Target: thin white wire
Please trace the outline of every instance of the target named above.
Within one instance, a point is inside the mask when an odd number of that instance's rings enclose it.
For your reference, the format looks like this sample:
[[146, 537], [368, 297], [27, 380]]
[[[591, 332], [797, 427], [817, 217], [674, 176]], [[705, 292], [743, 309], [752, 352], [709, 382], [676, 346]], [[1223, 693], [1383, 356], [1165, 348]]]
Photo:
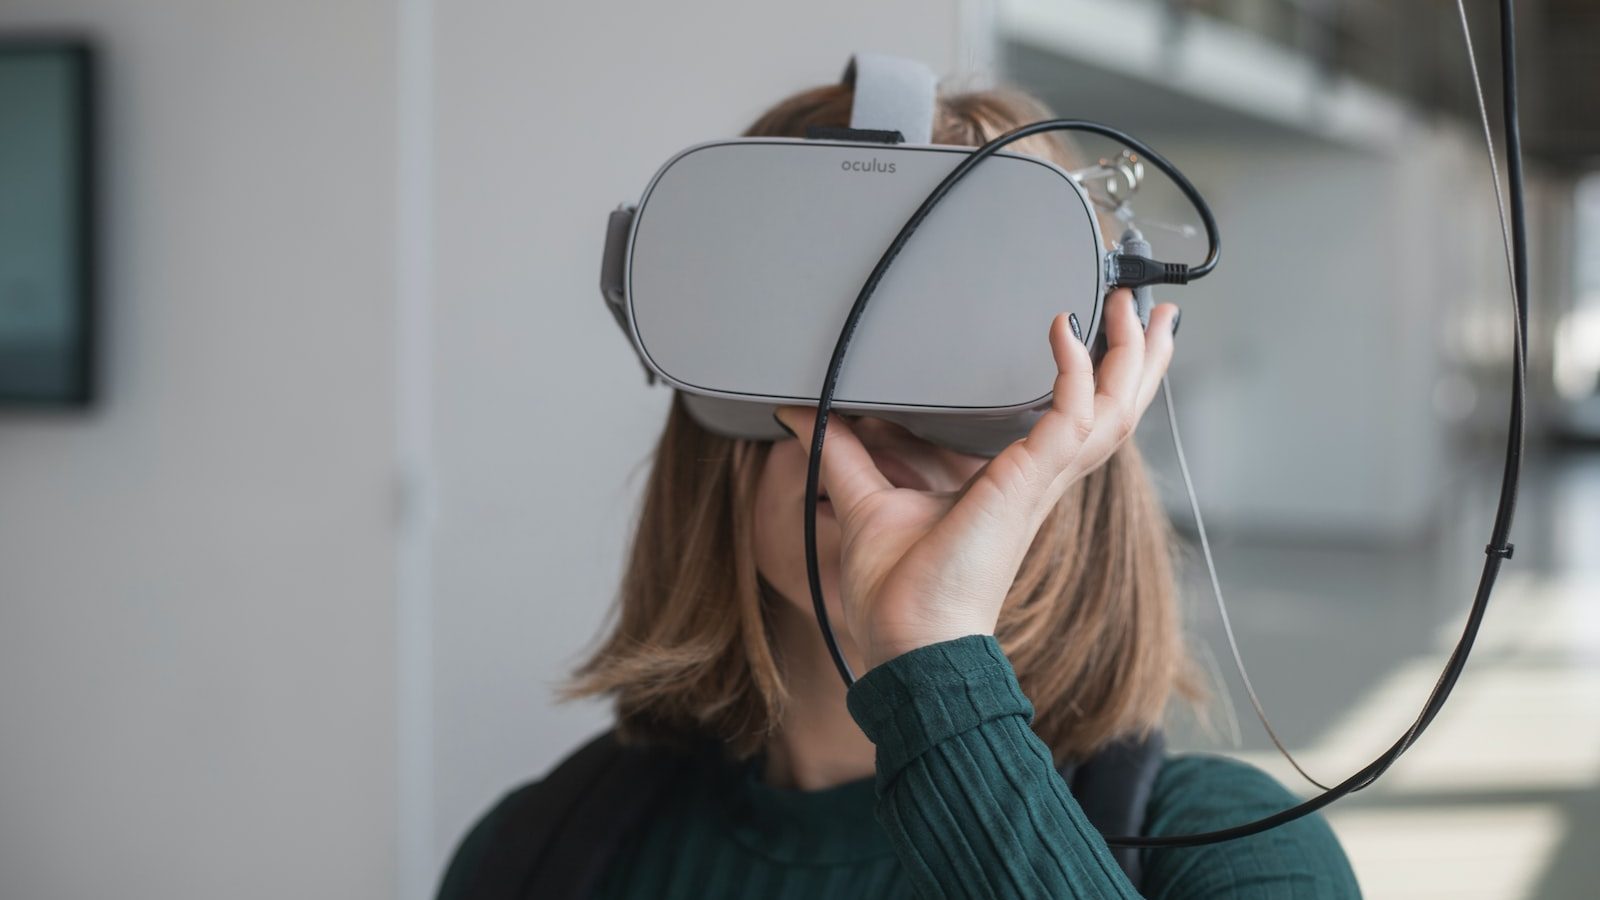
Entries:
[[1271, 724], [1250, 679], [1236, 640], [1221, 587], [1209, 541], [1183, 448], [1170, 385], [1167, 377], [1163, 374], [1161, 386], [1173, 446], [1198, 534], [1203, 555], [1220, 618], [1235, 665], [1258, 719], [1279, 752], [1301, 776], [1314, 786], [1326, 792], [1329, 788], [1310, 775], [1298, 762], [1280, 739]]
[[[1456, 0], [1468, 60], [1489, 161], [1498, 217], [1506, 256], [1507, 271], [1515, 313], [1517, 300], [1514, 254], [1505, 201], [1503, 195], [1493, 137], [1466, 11], [1463, 0]], [[1521, 329], [1520, 315], [1514, 315], [1514, 328]]]
[[[1510, 296], [1512, 303], [1512, 322], [1513, 338], [1516, 346], [1513, 350], [1514, 357], [1520, 357], [1523, 342], [1521, 299], [1518, 294], [1515, 256], [1511, 231], [1508, 222], [1508, 207], [1503, 195], [1491, 126], [1467, 16], [1463, 0], [1456, 0], [1466, 55], [1483, 133], [1505, 255]], [[1436, 680], [1433, 692], [1438, 692], [1449, 672], [1448, 666]], [[1381, 772], [1374, 775], [1355, 790], [1364, 789], [1376, 780]], [[1508, 139], [1511, 124], [1506, 123]]]
[[[1323, 791], [1329, 789], [1305, 771], [1276, 734], [1254, 688], [1240, 653], [1221, 588], [1209, 542], [1183, 449], [1169, 380], [1163, 375], [1162, 390], [1172, 441], [1196, 527], [1218, 611], [1235, 665], [1258, 719], [1279, 752], [1301, 776]], [[1464, 0], [1455, 0], [1458, 12], [1488, 158], [1498, 220], [1507, 262], [1506, 270], [1514, 303], [1516, 296], [1514, 252], [1492, 133]], [[1512, 326], [1520, 332], [1521, 323], [1518, 317]]]

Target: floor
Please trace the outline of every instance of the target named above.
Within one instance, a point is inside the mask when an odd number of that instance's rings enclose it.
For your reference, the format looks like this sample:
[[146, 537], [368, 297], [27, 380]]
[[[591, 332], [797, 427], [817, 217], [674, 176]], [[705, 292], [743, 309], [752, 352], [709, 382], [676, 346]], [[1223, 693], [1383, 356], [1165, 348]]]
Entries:
[[[1334, 804], [1328, 811], [1369, 898], [1587, 898], [1600, 896], [1600, 452], [1592, 448], [1530, 453], [1513, 538], [1518, 550], [1502, 571], [1474, 653], [1447, 706], [1416, 745], [1374, 787]], [[1237, 638], [1259, 695], [1278, 733], [1310, 774], [1327, 784], [1343, 780], [1381, 753], [1415, 719], [1461, 629], [1482, 562], [1498, 483], [1497, 462], [1461, 467], [1453, 500], [1432, 537], [1414, 546], [1311, 548], [1219, 540], [1217, 560]], [[1185, 566], [1191, 626], [1209, 667], [1229, 686], [1219, 692], [1209, 726], [1181, 721], [1171, 731], [1175, 746], [1233, 753], [1264, 767], [1303, 797], [1315, 792], [1273, 749], [1238, 682], [1201, 565]]]

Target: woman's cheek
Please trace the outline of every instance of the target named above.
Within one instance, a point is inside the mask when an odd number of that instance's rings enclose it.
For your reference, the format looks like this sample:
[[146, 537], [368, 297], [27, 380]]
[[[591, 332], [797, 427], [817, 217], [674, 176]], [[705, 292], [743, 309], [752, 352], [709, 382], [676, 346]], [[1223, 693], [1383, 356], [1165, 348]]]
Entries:
[[[809, 581], [805, 569], [803, 510], [805, 467], [804, 452], [795, 441], [778, 442], [769, 453], [758, 481], [755, 502], [754, 545], [757, 567], [765, 579], [787, 599], [806, 610], [810, 609]], [[818, 525], [819, 563], [827, 586], [831, 588], [836, 581], [838, 545], [836, 525], [828, 515], [819, 510]]]
[[785, 549], [790, 541], [797, 539], [798, 532], [789, 521], [792, 517], [785, 508], [784, 498], [792, 493], [786, 489], [786, 458], [790, 449], [785, 442], [778, 442], [767, 455], [764, 467], [757, 482], [757, 491], [754, 506], [754, 547], [758, 569], [771, 585], [787, 596], [791, 596], [793, 575]]

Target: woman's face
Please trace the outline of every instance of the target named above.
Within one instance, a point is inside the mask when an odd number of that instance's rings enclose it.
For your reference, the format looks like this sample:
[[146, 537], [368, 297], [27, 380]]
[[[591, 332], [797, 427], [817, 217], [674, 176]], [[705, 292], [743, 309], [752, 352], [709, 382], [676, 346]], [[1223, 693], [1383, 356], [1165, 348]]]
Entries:
[[[807, 461], [806, 450], [795, 438], [774, 441], [759, 477], [755, 501], [755, 552], [758, 571], [787, 602], [810, 616], [812, 604], [805, 563], [803, 518]], [[987, 462], [987, 458], [950, 451], [920, 439], [901, 426], [880, 419], [846, 416], [847, 421], [890, 483], [896, 487], [941, 492], [958, 490]], [[817, 504], [817, 541], [818, 563], [830, 615], [836, 621], [842, 620], [838, 590], [840, 534], [831, 503], [824, 500]]]

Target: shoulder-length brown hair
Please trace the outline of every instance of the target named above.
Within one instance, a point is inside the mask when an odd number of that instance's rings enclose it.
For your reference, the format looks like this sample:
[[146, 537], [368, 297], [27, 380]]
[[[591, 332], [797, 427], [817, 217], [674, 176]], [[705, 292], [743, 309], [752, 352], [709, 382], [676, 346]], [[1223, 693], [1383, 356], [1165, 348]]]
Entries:
[[[676, 395], [655, 453], [610, 630], [563, 691], [566, 697], [613, 696], [620, 739], [681, 744], [709, 738], [723, 742], [734, 757], [748, 757], [759, 750], [780, 725], [788, 697], [784, 672], [772, 648], [766, 594], [755, 567], [752, 517], [757, 479], [771, 444], [716, 436], [694, 422]], [[1155, 728], [1174, 695], [1198, 700], [1177, 612], [1171, 531], [1136, 446], [1130, 441], [1066, 492], [1033, 541], [1002, 609], [996, 635], [1037, 712], [1031, 725], [1060, 761], [1085, 758], [1110, 740]], [[1034, 99], [1012, 90], [989, 90], [940, 97], [933, 135], [935, 143], [972, 146], [1050, 113]], [[761, 116], [745, 133], [750, 136], [804, 136], [808, 126], [846, 126], [853, 97], [849, 89], [835, 85], [808, 90], [786, 99]], [[1081, 163], [1066, 142], [1041, 134], [1007, 148], [1044, 157], [1070, 169]]]

